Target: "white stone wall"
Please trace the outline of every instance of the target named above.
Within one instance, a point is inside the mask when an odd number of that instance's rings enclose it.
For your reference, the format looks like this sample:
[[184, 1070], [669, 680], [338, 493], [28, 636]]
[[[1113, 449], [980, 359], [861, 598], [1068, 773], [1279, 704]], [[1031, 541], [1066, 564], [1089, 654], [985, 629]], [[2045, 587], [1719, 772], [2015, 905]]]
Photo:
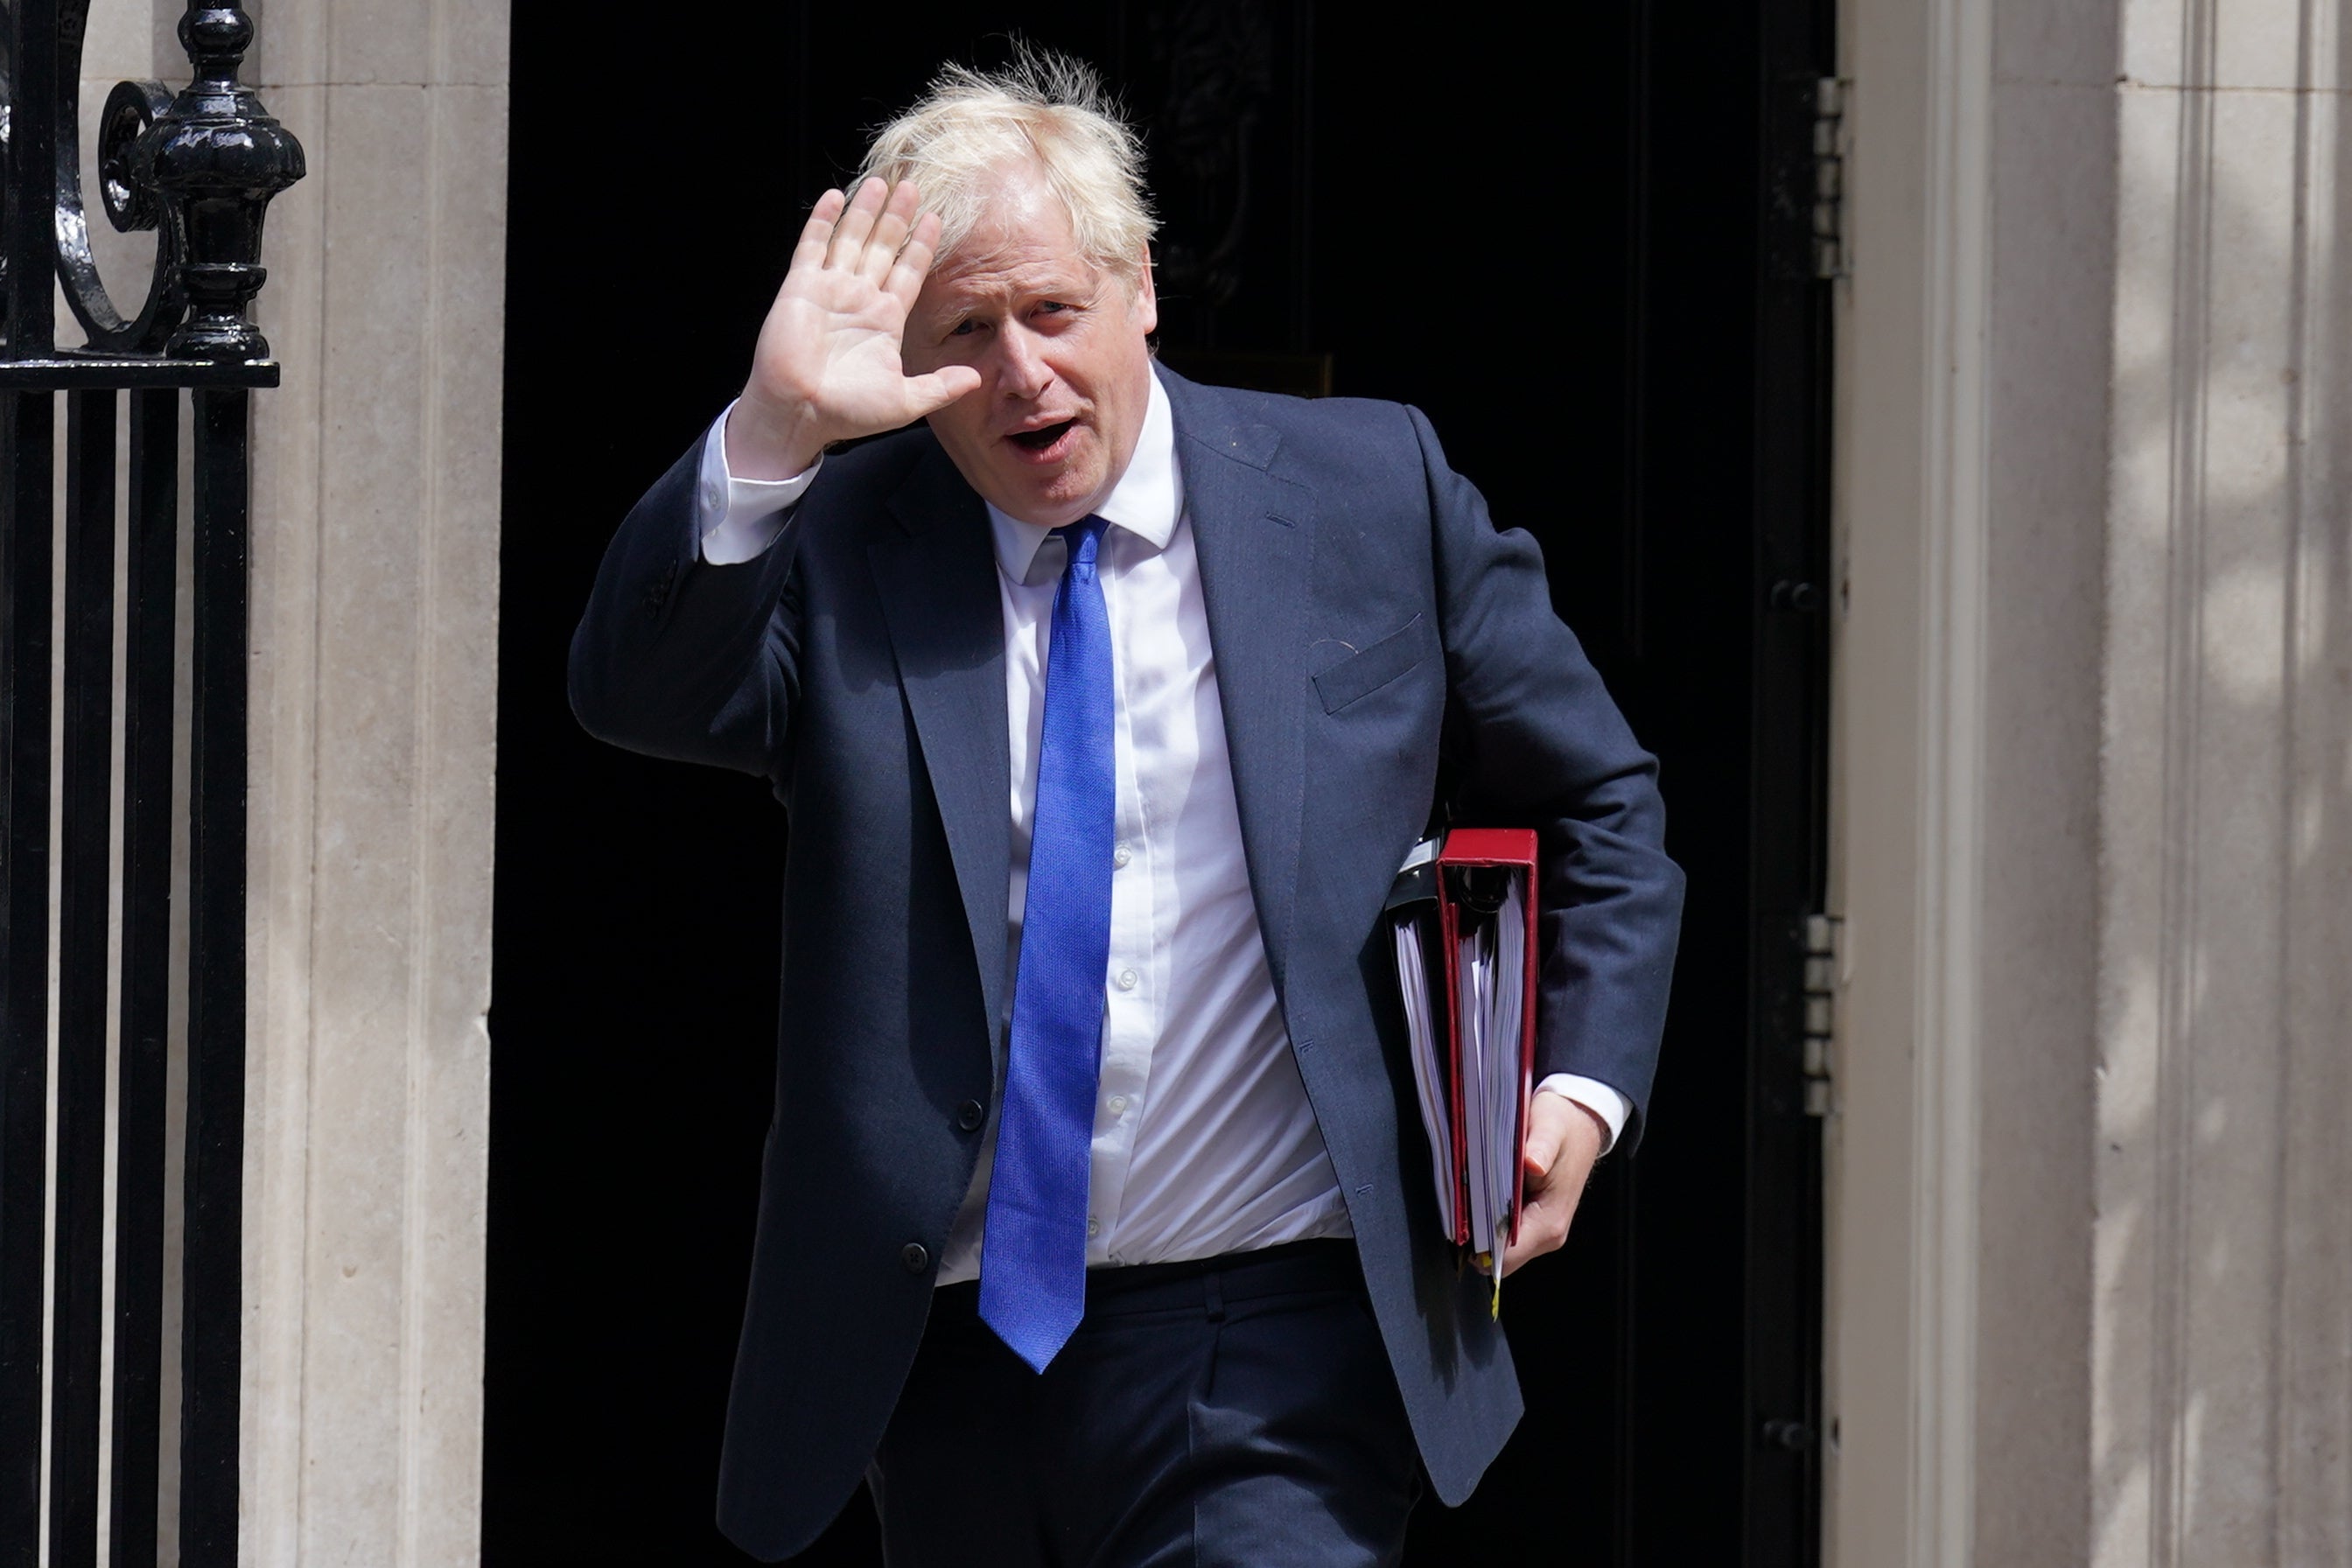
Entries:
[[2336, 1563], [2352, 1557], [2352, 629], [2345, 618], [2352, 371], [2345, 7], [2340, 0], [2130, 0], [2121, 7], [2112, 487], [2108, 505], [2099, 976], [2093, 1562], [2106, 1565]]
[[2075, 1564], [2084, 1561], [2088, 1517], [2093, 1048], [2097, 932], [2103, 573], [2114, 267], [2114, 29], [2105, 7], [2006, 0], [1994, 8], [1990, 66], [1985, 329], [1985, 643], [1980, 973], [1970, 978], [1979, 999], [1981, 1100], [1977, 1197], [1972, 1550], [1976, 1563]]
[[1971, 1563], [2250, 1568], [2352, 1563], [2352, 701], [2351, 467], [2352, 332], [2347, 0], [1849, 0], [1841, 24], [1852, 92], [1853, 275], [1841, 289], [1835, 880], [1854, 941], [1840, 1005], [1839, 1110], [1831, 1125], [1829, 1561], [1849, 1567]]
[[259, 320], [286, 371], [284, 387], [257, 400], [244, 1560], [257, 1568], [339, 1563], [454, 1568], [478, 1555], [483, 1279], [507, 111], [507, 12], [496, 0], [262, 0], [252, 81], [306, 146], [310, 174], [271, 208]]

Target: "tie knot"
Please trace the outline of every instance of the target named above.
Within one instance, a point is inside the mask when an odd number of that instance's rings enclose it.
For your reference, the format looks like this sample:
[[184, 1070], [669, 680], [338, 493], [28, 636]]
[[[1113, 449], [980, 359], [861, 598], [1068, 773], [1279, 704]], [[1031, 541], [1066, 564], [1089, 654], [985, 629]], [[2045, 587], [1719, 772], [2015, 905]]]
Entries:
[[1102, 517], [1091, 515], [1055, 530], [1055, 534], [1065, 541], [1068, 564], [1091, 568], [1096, 565], [1100, 538], [1108, 525]]

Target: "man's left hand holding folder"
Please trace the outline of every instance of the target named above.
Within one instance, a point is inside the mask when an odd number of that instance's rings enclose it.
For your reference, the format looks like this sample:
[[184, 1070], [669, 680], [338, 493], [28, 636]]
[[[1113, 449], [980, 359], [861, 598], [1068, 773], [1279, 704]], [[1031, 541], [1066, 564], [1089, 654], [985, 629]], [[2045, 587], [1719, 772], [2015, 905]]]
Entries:
[[1563, 1244], [1592, 1169], [1607, 1143], [1609, 1133], [1598, 1115], [1556, 1091], [1536, 1092], [1528, 1106], [1528, 1129], [1523, 1156], [1524, 1172], [1523, 1207], [1517, 1235], [1503, 1255], [1502, 1270], [1505, 1277], [1532, 1258], [1557, 1249]]

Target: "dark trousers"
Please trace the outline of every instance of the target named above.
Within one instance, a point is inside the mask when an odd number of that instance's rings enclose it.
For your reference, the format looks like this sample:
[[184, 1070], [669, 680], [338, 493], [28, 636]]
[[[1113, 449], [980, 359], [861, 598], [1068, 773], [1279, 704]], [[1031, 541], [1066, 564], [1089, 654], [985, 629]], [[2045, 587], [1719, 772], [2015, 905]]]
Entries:
[[1364, 1290], [1351, 1241], [1311, 1241], [1200, 1262], [1097, 1270], [1089, 1275], [1087, 1316], [1044, 1374], [1031, 1373], [977, 1317], [977, 1284], [941, 1287], [914, 1369], [869, 1473], [889, 1568], [1364, 1568], [1400, 1562], [1407, 1516], [1421, 1489], [1421, 1462]]

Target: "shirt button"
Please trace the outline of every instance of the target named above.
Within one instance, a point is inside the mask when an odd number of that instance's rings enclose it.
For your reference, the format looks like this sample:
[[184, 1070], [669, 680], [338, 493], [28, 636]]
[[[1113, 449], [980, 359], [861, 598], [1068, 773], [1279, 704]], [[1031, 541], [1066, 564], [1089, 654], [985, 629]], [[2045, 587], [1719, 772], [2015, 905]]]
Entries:
[[1098, 1218], [1089, 1215], [1087, 1224], [1087, 1234], [1090, 1239], [1098, 1236], [1100, 1227]]
[[1117, 847], [1114, 855], [1114, 863], [1117, 868], [1126, 868], [1132, 860], [1132, 853], [1127, 845], [1121, 844]]
[[958, 1126], [966, 1131], [976, 1131], [982, 1125], [985, 1116], [984, 1107], [976, 1100], [967, 1100], [958, 1108], [957, 1120]]
[[1114, 1116], [1123, 1114], [1128, 1103], [1127, 1097], [1120, 1095], [1112, 1097], [1108, 1102], [1108, 1107]]
[[928, 1250], [919, 1242], [909, 1242], [903, 1247], [900, 1254], [903, 1266], [911, 1274], [919, 1274], [925, 1270], [929, 1263]]
[[1122, 970], [1116, 978], [1116, 984], [1123, 991], [1132, 991], [1139, 982], [1137, 972], [1131, 968]]

